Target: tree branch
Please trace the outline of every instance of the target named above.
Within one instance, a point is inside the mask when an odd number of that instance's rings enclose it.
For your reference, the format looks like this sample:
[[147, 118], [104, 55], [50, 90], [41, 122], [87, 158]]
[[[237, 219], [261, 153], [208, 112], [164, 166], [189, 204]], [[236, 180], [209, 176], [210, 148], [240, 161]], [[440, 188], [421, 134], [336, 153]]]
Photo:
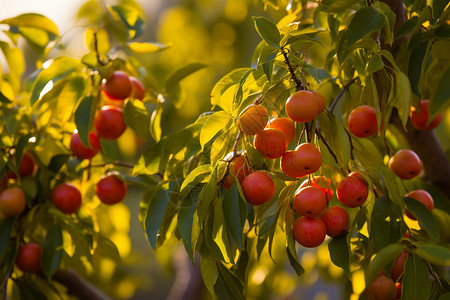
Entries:
[[332, 103], [329, 108], [328, 111], [332, 113], [339, 100], [345, 92], [350, 86], [350, 85], [356, 81], [359, 77], [358, 76], [356, 77], [344, 85]]
[[289, 70], [291, 77], [296, 84], [296, 90], [298, 91], [303, 89], [303, 85], [299, 79], [295, 74], [295, 72], [290, 62], [286, 52], [283, 47], [280, 50], [284, 58]]
[[67, 292], [69, 295], [73, 295], [80, 299], [87, 300], [112, 300], [112, 299], [79, 275], [79, 274], [72, 270], [63, 270], [59, 269], [53, 276], [52, 279], [57, 282], [61, 284], [67, 288]]

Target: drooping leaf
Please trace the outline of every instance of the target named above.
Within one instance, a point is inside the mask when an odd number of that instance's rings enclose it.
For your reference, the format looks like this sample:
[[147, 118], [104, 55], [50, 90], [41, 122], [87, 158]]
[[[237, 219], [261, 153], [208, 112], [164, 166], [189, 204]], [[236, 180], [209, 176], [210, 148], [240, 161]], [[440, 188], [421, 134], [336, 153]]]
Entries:
[[182, 241], [191, 262], [194, 263], [194, 249], [192, 243], [193, 218], [196, 206], [197, 200], [199, 196], [200, 192], [198, 188], [193, 188], [187, 196], [181, 201], [181, 205], [179, 209], [178, 218], [178, 230], [182, 239]]
[[402, 299], [408, 299], [414, 300], [429, 299], [431, 288], [431, 284], [429, 276], [429, 272], [427, 267], [425, 263], [421, 259], [414, 255], [409, 255], [405, 263], [404, 270], [404, 276], [402, 282]]
[[[217, 281], [218, 276], [218, 272], [215, 257], [209, 253], [204, 253], [208, 251], [204, 249], [201, 253], [200, 260], [200, 265], [203, 281], [206, 287], [214, 299], [218, 299], [215, 295], [214, 287]], [[205, 248], [207, 247], [203, 247], [201, 248]]]
[[349, 252], [349, 248], [347, 242], [347, 237], [345, 236], [341, 236], [343, 237], [334, 238], [328, 243], [328, 247], [330, 255], [330, 257], [333, 263], [337, 266], [341, 267], [349, 278], [350, 278]]
[[125, 120], [126, 125], [130, 126], [138, 136], [145, 140], [147, 140], [150, 133], [149, 127], [150, 125], [150, 118], [147, 110], [143, 102], [137, 99], [127, 99], [123, 112], [124, 122]]
[[437, 21], [441, 16], [446, 6], [448, 5], [449, 1], [450, 0], [433, 0], [432, 9], [433, 7], [433, 16], [435, 21]]
[[141, 12], [134, 7], [130, 5], [124, 4], [120, 4], [122, 5], [108, 6], [108, 8], [113, 16], [117, 16], [120, 21], [126, 26], [128, 30], [128, 34], [131, 39], [137, 38], [143, 34], [144, 28], [144, 20]]
[[280, 33], [277, 27], [273, 22], [268, 19], [264, 17], [253, 17], [255, 27], [258, 33], [268, 45], [273, 47], [275, 48], [279, 48], [281, 38]]
[[89, 133], [92, 126], [95, 112], [96, 104], [95, 97], [91, 96], [85, 96], [80, 102], [76, 109], [74, 117], [80, 139], [84, 146], [87, 147], [89, 146]]
[[180, 196], [182, 196], [183, 197], [185, 193], [190, 191], [193, 188], [199, 183], [200, 183], [207, 178], [210, 174], [212, 170], [211, 165], [207, 164], [199, 166], [189, 173], [187, 177], [184, 180], [181, 186], [180, 191]]
[[439, 231], [435, 221], [429, 209], [421, 202], [411, 198], [404, 197], [404, 201], [406, 205], [407, 210], [415, 217], [418, 219], [421, 226], [428, 234], [431, 239], [436, 243], [439, 239]]
[[219, 106], [223, 108], [227, 112], [231, 113], [231, 111], [226, 109], [230, 105], [223, 105], [221, 99], [222, 95], [232, 86], [239, 82], [243, 75], [247, 72], [248, 68], [242, 68], [238, 69], [234, 69], [220, 79], [215, 85], [211, 93], [211, 104]]
[[233, 239], [238, 245], [241, 248], [243, 248], [242, 237], [243, 230], [247, 214], [247, 207], [245, 201], [240, 197], [237, 184], [235, 184], [227, 190], [222, 204], [226, 223], [228, 229]]
[[43, 245], [42, 256], [42, 271], [49, 280], [55, 272], [59, 269], [61, 263], [62, 257], [63, 243], [62, 230], [60, 224], [54, 224], [48, 231]]
[[163, 109], [162, 105], [158, 105], [152, 113], [150, 121], [150, 133], [152, 137], [156, 142], [160, 142], [162, 132], [161, 127], [161, 119], [163, 111]]
[[211, 115], [204, 124], [201, 131], [200, 136], [200, 144], [203, 151], [206, 144], [211, 141], [214, 136], [226, 126], [231, 119], [231, 116], [227, 113], [223, 111], [219, 111]]
[[410, 81], [412, 92], [421, 98], [421, 94], [419, 90], [419, 83], [421, 78], [422, 70], [422, 66], [425, 56], [428, 45], [428, 42], [422, 42], [417, 45], [411, 50], [408, 69], [408, 77]]
[[0, 256], [2, 256], [10, 240], [10, 235], [16, 220], [15, 218], [9, 217], [10, 218], [6, 218], [0, 222]]
[[169, 200], [169, 193], [171, 192], [163, 188], [154, 193], [152, 190], [144, 194], [143, 198], [149, 197], [151, 199], [147, 199], [144, 201], [148, 202], [148, 208], [147, 213], [145, 217], [145, 221], [144, 225], [147, 238], [152, 248], [156, 251], [156, 245], [157, 235], [163, 218], [163, 214]]
[[356, 42], [363, 37], [368, 34], [377, 30], [380, 30], [385, 24], [386, 20], [385, 16], [372, 7], [363, 7], [355, 13], [348, 27], [345, 41], [345, 45], [349, 46]]
[[416, 243], [415, 254], [420, 257], [434, 264], [446, 267], [450, 265], [450, 251], [448, 248], [438, 245], [422, 243]]

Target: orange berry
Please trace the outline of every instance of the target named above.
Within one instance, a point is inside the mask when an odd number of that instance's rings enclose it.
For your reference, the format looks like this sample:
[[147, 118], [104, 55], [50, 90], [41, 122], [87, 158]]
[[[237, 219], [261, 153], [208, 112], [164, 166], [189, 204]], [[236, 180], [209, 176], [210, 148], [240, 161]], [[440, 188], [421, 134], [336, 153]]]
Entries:
[[5, 215], [13, 217], [17, 217], [25, 210], [26, 206], [26, 198], [24, 192], [18, 187], [12, 187], [6, 189], [0, 193], [0, 211], [4, 213]]
[[295, 125], [291, 119], [283, 117], [284, 118], [275, 118], [269, 121], [269, 122], [266, 127], [267, 128], [272, 128], [281, 130], [286, 136], [287, 140], [287, 144], [289, 144], [294, 140], [295, 136]]
[[353, 177], [345, 177], [338, 185], [336, 191], [338, 199], [346, 206], [351, 208], [359, 206], [363, 204], [366, 200], [368, 196], [368, 188], [367, 184], [363, 181], [357, 178], [352, 176]]
[[322, 106], [321, 101], [318, 96], [314, 93], [306, 90], [302, 90], [297, 92], [293, 94], [287, 99], [285, 107], [287, 115], [294, 121], [301, 123], [305, 123], [313, 120], [321, 111]]
[[300, 170], [305, 173], [310, 174], [316, 172], [320, 167], [322, 163], [322, 157], [319, 151], [316, 146], [310, 143], [303, 143], [296, 147], [295, 151], [294, 160], [294, 165], [296, 169]]
[[268, 128], [261, 131], [255, 135], [254, 142], [255, 147], [265, 158], [272, 159], [278, 158], [282, 156], [286, 152], [288, 144], [287, 142], [286, 135], [280, 130], [272, 128]]
[[368, 137], [374, 134], [378, 131], [378, 126], [376, 112], [374, 108], [370, 106], [364, 105], [353, 109], [348, 118], [348, 125], [349, 129], [352, 133], [354, 135], [361, 138]]
[[251, 136], [256, 134], [264, 129], [268, 121], [268, 114], [266, 108], [260, 105], [252, 105], [247, 108], [244, 111], [240, 116], [237, 123], [238, 128], [242, 131], [247, 135]]
[[316, 95], [319, 102], [319, 108], [320, 106], [319, 113], [320, 113], [325, 110], [327, 103], [326, 99], [325, 98], [321, 92], [317, 91], [313, 91], [314, 94]]
[[301, 217], [294, 223], [293, 230], [293, 234], [296, 241], [301, 245], [308, 248], [313, 248], [321, 245], [325, 238], [326, 234], [326, 227], [324, 222], [319, 218], [309, 218]]
[[402, 179], [411, 179], [418, 175], [422, 168], [422, 164], [420, 159], [414, 151], [406, 149], [403, 149], [398, 151], [395, 155], [390, 158], [389, 163], [389, 169], [395, 173], [399, 177]]
[[310, 218], [316, 217], [320, 215], [325, 209], [327, 204], [326, 196], [319, 188], [311, 186], [307, 186], [298, 190], [294, 196], [293, 202], [294, 208], [299, 214], [305, 217]]
[[[334, 193], [332, 189], [330, 188], [331, 182], [331, 180], [323, 176], [313, 176], [311, 179], [310, 185], [313, 186], [317, 187], [322, 190], [326, 197], [328, 202], [330, 201]], [[302, 188], [308, 186], [309, 181], [305, 180], [300, 186], [299, 188]]]
[[326, 226], [327, 231], [327, 235], [334, 238], [344, 235], [348, 231], [349, 223], [349, 216], [347, 212], [344, 208], [338, 206], [334, 206], [329, 208], [322, 214], [321, 218], [324, 222]]
[[305, 176], [308, 175], [300, 170], [296, 169], [293, 161], [295, 153], [294, 149], [289, 151], [285, 152], [280, 162], [281, 168], [284, 174], [290, 177], [295, 178], [300, 178]]
[[395, 285], [393, 281], [389, 278], [384, 275], [381, 275], [374, 279], [372, 283], [367, 287], [365, 292], [369, 300], [394, 300], [397, 295], [397, 290]]
[[243, 181], [241, 185], [246, 201], [251, 204], [255, 206], [263, 204], [269, 201], [273, 197], [275, 190], [275, 186], [273, 181], [271, 177], [264, 172], [260, 171], [249, 174]]

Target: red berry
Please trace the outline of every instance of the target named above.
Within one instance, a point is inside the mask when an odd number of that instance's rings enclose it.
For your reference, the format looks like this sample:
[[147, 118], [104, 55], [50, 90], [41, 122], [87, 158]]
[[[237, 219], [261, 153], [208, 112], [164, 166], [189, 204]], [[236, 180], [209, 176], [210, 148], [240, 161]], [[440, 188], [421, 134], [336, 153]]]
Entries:
[[145, 97], [145, 88], [142, 82], [138, 79], [136, 77], [130, 76], [129, 79], [132, 85], [132, 97], [141, 100]]
[[289, 144], [294, 140], [295, 136], [295, 125], [293, 121], [289, 118], [275, 118], [269, 121], [269, 122], [266, 127], [267, 128], [272, 128], [281, 130], [286, 136], [287, 140], [287, 144]]
[[280, 162], [281, 168], [284, 174], [290, 177], [295, 178], [300, 178], [305, 176], [308, 175], [301, 170], [296, 169], [293, 161], [295, 153], [294, 149], [289, 151], [285, 152]]
[[412, 122], [415, 127], [421, 130], [429, 130], [433, 129], [438, 126], [441, 121], [442, 117], [442, 113], [438, 114], [427, 126], [427, 124], [429, 117], [429, 107], [430, 101], [428, 100], [421, 100], [419, 103], [418, 108], [412, 107], [411, 106], [410, 113], [410, 118]]
[[322, 157], [319, 151], [316, 146], [310, 143], [303, 143], [296, 147], [295, 151], [294, 160], [293, 160], [295, 168], [307, 174], [311, 174], [317, 171], [320, 167], [322, 163]]
[[53, 191], [51, 196], [52, 200], [56, 207], [58, 207], [63, 213], [68, 214], [75, 213], [79, 208], [81, 206], [82, 200], [80, 191], [73, 185], [69, 183], [62, 183], [56, 187]]
[[[326, 197], [328, 202], [330, 201], [334, 193], [332, 189], [330, 188], [331, 182], [331, 180], [323, 176], [315, 176], [311, 178], [311, 186], [313, 186], [317, 187], [322, 190]], [[308, 186], [308, 180], [305, 180], [300, 186], [299, 188], [302, 188]]]
[[287, 100], [285, 105], [285, 109], [288, 116], [294, 121], [302, 123], [308, 122], [313, 120], [321, 111], [323, 105], [322, 100], [316, 94], [311, 91], [301, 90], [291, 95]]
[[[434, 209], [434, 201], [432, 197], [427, 191], [421, 189], [412, 191], [405, 195], [405, 197], [408, 197], [416, 200], [422, 203], [431, 211]], [[405, 209], [405, 213], [410, 219], [415, 220], [417, 219], [410, 213], [410, 212]]]
[[126, 125], [123, 118], [123, 114], [122, 109], [111, 105], [106, 105], [101, 108], [97, 113], [94, 120], [94, 125], [98, 135], [103, 138], [113, 140], [118, 138], [126, 129]]
[[25, 177], [33, 174], [36, 165], [35, 161], [33, 157], [30, 153], [26, 152], [24, 152], [18, 169], [18, 173], [21, 177]]
[[278, 158], [282, 156], [286, 151], [288, 145], [286, 135], [280, 130], [272, 128], [266, 128], [255, 135], [254, 142], [255, 147], [265, 158], [272, 159]]
[[15, 259], [15, 263], [18, 268], [24, 272], [33, 273], [38, 273], [41, 269], [41, 259], [42, 253], [41, 246], [35, 243], [29, 243], [21, 246]]
[[132, 84], [127, 74], [121, 71], [115, 71], [109, 78], [103, 79], [102, 84], [102, 90], [110, 99], [115, 100], [123, 100], [127, 98], [131, 95], [132, 89]]
[[90, 148], [84, 146], [79, 136], [78, 132], [74, 132], [71, 139], [70, 146], [71, 151], [73, 156], [77, 157], [81, 159], [90, 159], [94, 157], [100, 150], [101, 148], [99, 140], [96, 134], [92, 132], [89, 133], [89, 140]]
[[329, 208], [322, 214], [321, 218], [324, 222], [326, 226], [327, 230], [327, 235], [334, 238], [344, 235], [348, 231], [349, 223], [349, 216], [346, 210], [338, 206], [334, 206]]
[[347, 177], [342, 180], [338, 185], [336, 191], [338, 199], [346, 206], [351, 208], [359, 206], [363, 204], [366, 200], [368, 196], [368, 188], [367, 184], [363, 181], [353, 176], [351, 177]]
[[325, 194], [319, 188], [311, 186], [307, 186], [298, 190], [294, 196], [293, 204], [295, 209], [299, 214], [308, 218], [318, 217], [324, 210], [326, 208], [327, 202]]
[[364, 105], [353, 109], [348, 118], [348, 125], [349, 129], [352, 133], [354, 135], [361, 138], [368, 137], [374, 134], [378, 131], [377, 115], [375, 109], [370, 106]]
[[96, 184], [95, 189], [97, 195], [102, 203], [110, 205], [120, 202], [125, 198], [127, 190], [127, 186], [124, 181], [118, 178], [118, 176], [112, 175], [108, 175], [104, 177]]
[[296, 221], [293, 227], [293, 234], [296, 241], [301, 245], [308, 248], [318, 247], [324, 241], [326, 234], [326, 228], [325, 224], [321, 219], [317, 218], [308, 218], [302, 217]]
[[397, 153], [390, 158], [389, 163], [389, 169], [395, 173], [399, 178], [404, 179], [411, 179], [418, 175], [422, 168], [422, 164], [420, 159], [414, 151], [406, 149], [401, 149]]

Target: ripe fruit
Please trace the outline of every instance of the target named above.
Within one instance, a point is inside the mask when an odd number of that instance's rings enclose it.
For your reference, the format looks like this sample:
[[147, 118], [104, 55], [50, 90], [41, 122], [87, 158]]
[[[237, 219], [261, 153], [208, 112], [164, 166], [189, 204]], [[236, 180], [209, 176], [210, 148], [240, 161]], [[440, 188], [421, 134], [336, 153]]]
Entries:
[[240, 116], [237, 123], [238, 128], [242, 131], [247, 135], [251, 136], [256, 134], [264, 129], [268, 121], [268, 114], [266, 108], [260, 105], [252, 105], [247, 108], [244, 111]]
[[15, 263], [18, 268], [24, 272], [33, 273], [38, 273], [41, 269], [41, 261], [42, 251], [41, 246], [35, 243], [29, 243], [23, 245], [20, 247], [16, 258]]
[[405, 250], [404, 249], [394, 261], [392, 268], [390, 278], [395, 282], [400, 278], [404, 271], [404, 265], [406, 260], [408, 256], [408, 252]]
[[369, 300], [393, 300], [396, 298], [397, 292], [396, 286], [392, 280], [384, 275], [382, 275], [375, 278], [372, 282], [366, 289], [366, 294]]
[[145, 96], [145, 88], [142, 82], [138, 79], [136, 77], [130, 76], [129, 79], [132, 85], [132, 91], [131, 96], [137, 99], [142, 100]]
[[24, 152], [18, 169], [18, 173], [21, 177], [25, 177], [33, 174], [36, 165], [35, 161], [33, 157], [30, 153], [26, 152]]
[[321, 219], [317, 218], [310, 218], [300, 217], [295, 223], [293, 227], [293, 234], [296, 241], [301, 245], [308, 248], [318, 247], [324, 241], [326, 234], [326, 228], [325, 224]]
[[278, 158], [282, 156], [286, 152], [288, 145], [286, 135], [280, 130], [272, 128], [268, 128], [261, 131], [255, 135], [254, 142], [255, 147], [265, 158], [272, 159]]
[[293, 150], [288, 150], [290, 151], [285, 152], [280, 162], [281, 168], [284, 174], [290, 177], [295, 178], [300, 178], [305, 176], [308, 175], [301, 170], [296, 169], [293, 161], [295, 153], [297, 153]]
[[303, 123], [311, 121], [321, 112], [322, 102], [316, 94], [310, 91], [305, 90], [301, 90], [291, 95], [287, 100], [285, 106], [286, 112], [290, 118], [294, 121], [298, 122]]
[[411, 106], [410, 113], [410, 118], [413, 124], [417, 129], [424, 130], [430, 130], [438, 126], [442, 118], [442, 113], [439, 114], [427, 125], [429, 117], [429, 100], [420, 100], [418, 108], [412, 107]]
[[269, 201], [273, 196], [275, 191], [275, 187], [274, 183], [272, 179], [269, 175], [264, 172], [259, 171], [250, 174], [243, 180], [241, 185], [246, 201], [251, 204], [257, 206], [265, 203]]
[[320, 113], [325, 110], [327, 103], [326, 99], [325, 98], [321, 92], [317, 91], [313, 91], [313, 92], [317, 97], [319, 105], [319, 113]]
[[356, 207], [362, 205], [366, 201], [368, 194], [368, 187], [366, 183], [356, 177], [352, 176], [353, 177], [347, 177], [342, 180], [338, 185], [336, 191], [338, 199], [346, 206], [351, 208]]
[[305, 217], [309, 218], [313, 218], [318, 216], [326, 209], [327, 201], [325, 195], [319, 188], [311, 186], [307, 186], [298, 190], [294, 196], [293, 202], [294, 208], [299, 214]]
[[[326, 197], [328, 202], [330, 201], [334, 193], [332, 189], [330, 188], [331, 182], [331, 180], [323, 176], [315, 176], [311, 178], [311, 180], [310, 185], [313, 186], [317, 187], [322, 190]], [[300, 188], [302, 188], [308, 186], [308, 180], [305, 180], [300, 186]]]
[[24, 192], [18, 187], [12, 187], [6, 189], [0, 193], [0, 211], [6, 215], [12, 217], [17, 217], [25, 210], [26, 204], [26, 200]]
[[[426, 191], [422, 189], [418, 189], [420, 190], [416, 190], [412, 191], [405, 195], [405, 197], [411, 198], [416, 200], [422, 203], [431, 211], [433, 210], [434, 206], [434, 201], [431, 195]], [[413, 220], [417, 220], [416, 219], [410, 212], [405, 209], [405, 214], [410, 218]]]
[[81, 140], [77, 131], [75, 131], [72, 135], [71, 141], [70, 144], [70, 148], [73, 156], [75, 156], [81, 159], [90, 159], [94, 157], [100, 150], [101, 148], [99, 140], [96, 134], [92, 132], [89, 133], [89, 140], [90, 148], [84, 146]]
[[321, 218], [324, 222], [326, 226], [327, 231], [327, 235], [334, 238], [344, 235], [348, 231], [349, 223], [349, 216], [346, 210], [338, 206], [334, 206], [329, 208], [322, 214]]
[[132, 84], [127, 74], [121, 71], [115, 71], [109, 78], [103, 79], [101, 87], [103, 91], [110, 99], [115, 100], [123, 100], [129, 97], [132, 91]]
[[389, 169], [395, 173], [399, 177], [402, 179], [411, 179], [418, 175], [422, 168], [422, 164], [420, 159], [414, 151], [406, 149], [400, 150], [394, 155], [390, 158], [389, 163]]
[[75, 213], [80, 207], [82, 202], [81, 195], [80, 191], [73, 185], [69, 183], [62, 183], [56, 187], [53, 191], [51, 195], [52, 200], [56, 207], [58, 207], [63, 213], [68, 214]]
[[127, 190], [127, 186], [124, 181], [114, 174], [111, 174], [106, 176], [99, 180], [95, 187], [96, 194], [102, 203], [112, 205], [110, 204], [115, 204], [122, 201], [125, 197]]
[[310, 143], [303, 143], [296, 147], [295, 152], [294, 158], [294, 162], [295, 168], [307, 174], [315, 173], [320, 167], [322, 163], [322, 157], [317, 147]]
[[251, 169], [248, 163], [249, 162], [245, 163], [245, 157], [244, 155], [240, 155], [234, 159], [231, 163], [229, 169], [229, 173], [230, 173], [226, 178], [223, 185], [225, 189], [227, 189], [231, 187], [235, 182], [235, 177], [236, 175], [240, 183], [243, 179], [251, 173]]
[[354, 136], [362, 138], [370, 136], [374, 134], [378, 131], [377, 115], [375, 109], [370, 106], [364, 105], [353, 109], [348, 118], [348, 127]]
[[111, 140], [116, 139], [126, 130], [126, 125], [123, 118], [123, 114], [122, 109], [111, 105], [106, 105], [101, 108], [97, 113], [94, 120], [94, 125], [98, 135], [99, 136], [105, 139], [109, 139]]
[[288, 145], [294, 140], [295, 136], [295, 125], [291, 119], [287, 118], [283, 117], [285, 118], [275, 118], [269, 121], [269, 122], [266, 127], [267, 128], [272, 128], [281, 130], [286, 136]]

